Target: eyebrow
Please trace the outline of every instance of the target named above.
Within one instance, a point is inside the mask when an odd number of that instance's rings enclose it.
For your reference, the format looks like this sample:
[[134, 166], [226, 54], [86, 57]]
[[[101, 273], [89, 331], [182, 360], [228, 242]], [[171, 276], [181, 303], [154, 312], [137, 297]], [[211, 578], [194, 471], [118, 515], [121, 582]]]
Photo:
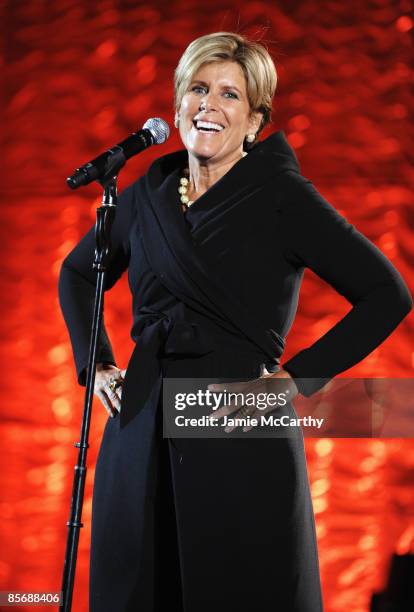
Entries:
[[[229, 84], [225, 84], [222, 86], [226, 89], [233, 89], [235, 90], [242, 95], [242, 93], [237, 86]], [[208, 85], [205, 81], [199, 80], [193, 80], [192, 79], [191, 84], [199, 84], [208, 87]]]

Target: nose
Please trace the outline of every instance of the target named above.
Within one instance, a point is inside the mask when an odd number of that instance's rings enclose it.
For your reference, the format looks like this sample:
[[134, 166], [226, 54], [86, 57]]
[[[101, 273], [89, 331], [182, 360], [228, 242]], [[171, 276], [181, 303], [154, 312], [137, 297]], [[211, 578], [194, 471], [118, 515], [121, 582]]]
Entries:
[[208, 112], [210, 110], [214, 110], [216, 106], [212, 95], [210, 91], [204, 95], [200, 101], [199, 110]]

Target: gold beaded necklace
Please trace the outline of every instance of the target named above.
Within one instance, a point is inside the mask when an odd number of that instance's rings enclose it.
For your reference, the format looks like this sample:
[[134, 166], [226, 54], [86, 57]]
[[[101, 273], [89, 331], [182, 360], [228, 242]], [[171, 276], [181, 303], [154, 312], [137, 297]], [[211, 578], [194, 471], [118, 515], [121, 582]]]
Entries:
[[[188, 191], [189, 179], [186, 177], [189, 176], [189, 170], [188, 168], [183, 171], [186, 176], [180, 178], [180, 183], [178, 189], [180, 195], [180, 199], [182, 203], [188, 208], [195, 202], [189, 199], [188, 195]], [[243, 152], [242, 155], [244, 158], [247, 154], [247, 152]]]
[[[183, 204], [188, 207], [190, 207], [193, 202], [194, 201], [190, 200], [187, 194], [188, 192], [189, 179], [185, 176], [180, 178], [180, 184], [178, 188], [178, 191], [180, 195], [180, 199]], [[186, 174], [189, 172], [187, 168], [184, 172]]]

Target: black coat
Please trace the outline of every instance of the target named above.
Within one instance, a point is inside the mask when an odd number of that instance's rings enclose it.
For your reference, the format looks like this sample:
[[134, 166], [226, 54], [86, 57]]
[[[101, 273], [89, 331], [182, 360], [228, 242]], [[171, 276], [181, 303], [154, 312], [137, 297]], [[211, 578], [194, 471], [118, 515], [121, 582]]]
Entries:
[[[320, 612], [322, 608], [316, 539], [302, 433], [287, 439], [162, 439], [160, 413], [162, 377], [258, 378], [263, 364], [273, 371], [279, 369], [287, 335], [294, 319], [304, 267], [310, 268], [352, 303], [352, 310], [315, 343], [281, 365], [294, 377], [301, 393], [307, 397], [324, 386], [328, 380], [362, 360], [388, 336], [412, 308], [412, 298], [402, 278], [390, 261], [329, 204], [300, 172], [298, 162], [282, 131], [277, 132], [258, 145], [191, 206], [184, 217], [176, 190], [188, 155], [183, 150], [159, 158], [145, 175], [121, 193], [112, 235], [112, 255], [105, 289], [110, 289], [127, 267], [133, 300], [133, 336], [136, 346], [127, 369], [120, 417], [108, 418], [97, 462], [93, 502], [91, 562], [91, 612], [168, 609], [189, 612], [261, 611]], [[63, 262], [59, 284], [61, 305], [71, 336], [79, 382], [84, 385], [96, 277], [91, 268], [94, 246], [93, 227]], [[116, 363], [104, 328], [97, 360]], [[158, 603], [161, 591], [171, 605]], [[287, 411], [294, 416], [294, 406], [289, 402]]]

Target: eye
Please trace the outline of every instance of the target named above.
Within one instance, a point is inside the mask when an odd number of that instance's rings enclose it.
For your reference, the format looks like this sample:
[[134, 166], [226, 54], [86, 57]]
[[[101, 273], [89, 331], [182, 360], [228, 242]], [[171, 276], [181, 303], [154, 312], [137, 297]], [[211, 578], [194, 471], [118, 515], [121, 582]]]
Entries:
[[201, 92], [205, 92], [206, 90], [206, 88], [200, 85], [196, 85], [191, 88], [191, 91], [194, 91], [196, 93]]
[[238, 95], [234, 92], [230, 91], [227, 91], [223, 94], [226, 96], [230, 97], [232, 99], [238, 99]]

